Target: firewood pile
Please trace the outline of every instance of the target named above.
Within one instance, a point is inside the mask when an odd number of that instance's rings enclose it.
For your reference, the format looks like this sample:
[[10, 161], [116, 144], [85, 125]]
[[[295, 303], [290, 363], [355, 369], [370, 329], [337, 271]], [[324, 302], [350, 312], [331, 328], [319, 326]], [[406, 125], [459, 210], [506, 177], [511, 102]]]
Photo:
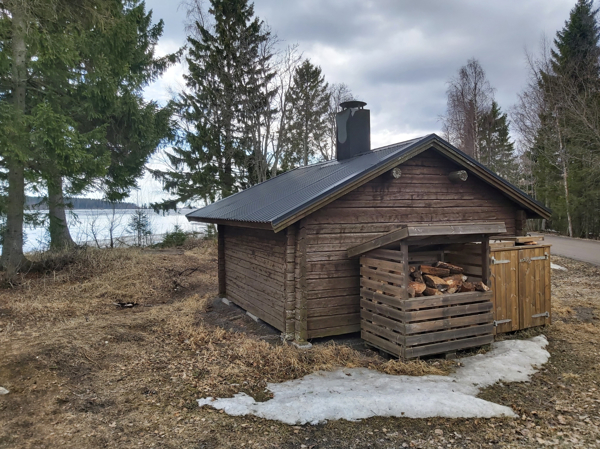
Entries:
[[467, 282], [468, 277], [463, 274], [464, 270], [462, 267], [448, 263], [439, 261], [434, 266], [426, 265], [419, 265], [418, 267], [410, 266], [410, 274], [411, 280], [408, 286], [409, 297], [413, 298], [416, 297], [479, 291], [483, 292], [491, 290], [482, 282]]

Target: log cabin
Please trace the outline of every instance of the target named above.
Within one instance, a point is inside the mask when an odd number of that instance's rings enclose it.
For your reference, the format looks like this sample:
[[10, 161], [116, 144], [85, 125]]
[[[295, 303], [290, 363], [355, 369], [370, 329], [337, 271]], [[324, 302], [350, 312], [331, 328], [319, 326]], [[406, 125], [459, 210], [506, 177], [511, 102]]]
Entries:
[[361, 331], [361, 299], [360, 260], [348, 254], [349, 249], [381, 237], [407, 223], [436, 224], [500, 222], [507, 235], [524, 235], [527, 218], [549, 218], [550, 211], [534, 199], [443, 139], [434, 134], [374, 149], [370, 149], [370, 114], [362, 101], [344, 102], [337, 118], [337, 144], [336, 159], [300, 167], [187, 214], [188, 220], [216, 224], [218, 231], [218, 266], [219, 294], [281, 331], [284, 338], [303, 346], [309, 339]]

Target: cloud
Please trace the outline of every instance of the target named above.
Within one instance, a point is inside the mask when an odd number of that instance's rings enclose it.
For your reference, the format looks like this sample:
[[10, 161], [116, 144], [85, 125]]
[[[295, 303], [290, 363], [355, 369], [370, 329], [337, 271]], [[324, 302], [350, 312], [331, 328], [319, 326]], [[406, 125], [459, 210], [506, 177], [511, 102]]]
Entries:
[[[563, 27], [575, 0], [505, 0], [501, 2], [484, 2], [477, 0], [430, 0], [426, 2], [407, 0], [299, 0], [283, 2], [279, 0], [255, 0], [255, 14], [268, 24], [284, 45], [298, 43], [303, 54], [321, 67], [328, 82], [347, 84], [357, 98], [366, 101], [371, 110], [372, 146], [378, 147], [434, 132], [441, 132], [440, 116], [445, 113], [447, 81], [473, 56], [479, 60], [496, 92], [496, 99], [505, 112], [516, 102], [517, 94], [525, 84], [527, 75], [524, 53], [525, 49], [536, 50], [543, 34], [551, 38]], [[185, 8], [163, 0], [146, 0], [147, 8], [153, 9], [153, 20], [164, 19], [164, 34], [157, 49], [158, 55], [172, 52], [185, 45], [187, 16]], [[145, 97], [164, 103], [183, 87], [184, 66], [180, 64], [169, 69], [163, 77], [145, 90]], [[151, 183], [146, 179], [139, 184]]]
[[[279, 0], [255, 0], [255, 13], [270, 26], [285, 44], [298, 43], [305, 56], [321, 66], [328, 82], [347, 83], [355, 95], [368, 103], [372, 112], [373, 144], [388, 144], [406, 137], [440, 131], [439, 116], [445, 112], [446, 83], [470, 57], [478, 58], [496, 91], [496, 98], [505, 112], [516, 100], [516, 95], [525, 83], [526, 73], [524, 48], [535, 49], [543, 33], [552, 38], [563, 25], [575, 0], [506, 0], [502, 2], [483, 2], [476, 0], [435, 0], [423, 2], [388, 0], [377, 1], [353, 0], [300, 0], [284, 3]], [[154, 9], [154, 19], [163, 18], [166, 32], [159, 48], [172, 51], [185, 43], [185, 9], [160, 0], [146, 0], [147, 7]], [[181, 86], [184, 70], [180, 67], [170, 69], [162, 79], [147, 89], [145, 96], [163, 101], [169, 98], [168, 92]]]

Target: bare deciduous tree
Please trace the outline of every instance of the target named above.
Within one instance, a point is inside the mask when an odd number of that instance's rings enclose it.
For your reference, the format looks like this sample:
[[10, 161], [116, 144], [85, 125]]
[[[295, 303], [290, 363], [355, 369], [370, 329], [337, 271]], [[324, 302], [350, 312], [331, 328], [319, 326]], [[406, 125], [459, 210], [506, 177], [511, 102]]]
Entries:
[[463, 151], [478, 160], [480, 156], [478, 139], [481, 117], [489, 111], [494, 97], [494, 90], [487, 79], [484, 71], [477, 59], [472, 58], [459, 70], [458, 75], [449, 81], [447, 92], [447, 113], [442, 119], [444, 132], [446, 139]]
[[352, 100], [353, 96], [349, 87], [343, 83], [337, 83], [329, 85], [329, 92], [330, 98], [328, 116], [328, 138], [328, 145], [319, 150], [324, 160], [333, 160], [336, 156], [336, 116], [340, 108], [340, 103]]
[[287, 118], [289, 117], [289, 109], [290, 105], [288, 93], [293, 83], [293, 77], [296, 69], [300, 64], [303, 57], [302, 53], [298, 49], [298, 44], [287, 46], [279, 55], [275, 80], [277, 84], [277, 93], [275, 97], [276, 106], [278, 111], [276, 129], [273, 133], [273, 138], [271, 142], [272, 150], [271, 176], [275, 176], [284, 153], [289, 143], [287, 138], [288, 128]]

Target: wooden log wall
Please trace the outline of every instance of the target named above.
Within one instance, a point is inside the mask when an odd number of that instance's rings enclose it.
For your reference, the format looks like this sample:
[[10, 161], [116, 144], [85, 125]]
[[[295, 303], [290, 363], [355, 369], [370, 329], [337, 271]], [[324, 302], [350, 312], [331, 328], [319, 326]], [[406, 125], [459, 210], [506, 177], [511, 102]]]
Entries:
[[285, 315], [286, 307], [286, 298], [285, 289], [286, 281], [286, 250], [288, 238], [285, 232], [277, 233], [265, 230], [226, 226], [224, 234], [225, 280], [226, 296], [235, 303], [249, 312], [285, 333], [286, 325]]
[[225, 267], [225, 225], [217, 225], [218, 251], [218, 281], [219, 295], [222, 297], [226, 295]]
[[295, 258], [295, 320], [294, 325], [295, 336], [294, 340], [298, 343], [302, 344], [308, 339], [307, 314], [308, 309], [307, 302], [307, 284], [306, 261], [306, 234], [305, 221], [301, 220], [298, 224], [298, 232], [296, 237]]
[[295, 314], [296, 306], [295, 279], [296, 253], [296, 245], [297, 229], [296, 225], [291, 225], [286, 230], [285, 268], [284, 273], [285, 279], [284, 283], [285, 297], [285, 323], [284, 340], [293, 340], [295, 336]]
[[456, 184], [449, 181], [448, 174], [462, 168], [430, 149], [401, 165], [401, 177], [396, 179], [386, 173], [329, 204], [305, 219], [308, 336], [308, 338], [360, 331], [359, 261], [347, 257], [347, 249], [397, 228], [399, 224], [411, 222], [461, 222], [478, 220], [505, 221], [508, 234], [514, 234], [518, 206], [492, 187], [472, 176], [466, 181]]

